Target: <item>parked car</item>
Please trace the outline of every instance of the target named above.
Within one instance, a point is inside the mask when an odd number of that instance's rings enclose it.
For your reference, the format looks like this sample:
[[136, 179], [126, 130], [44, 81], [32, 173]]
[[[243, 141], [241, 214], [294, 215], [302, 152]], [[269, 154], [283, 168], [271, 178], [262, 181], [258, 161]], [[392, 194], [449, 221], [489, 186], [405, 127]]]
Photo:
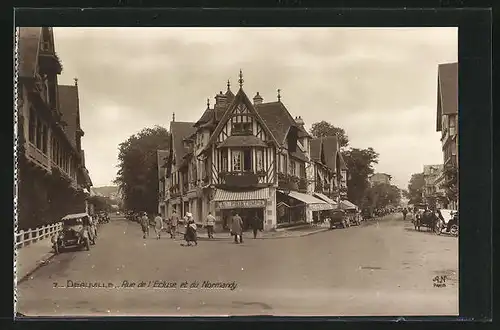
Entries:
[[53, 248], [57, 255], [62, 249], [73, 247], [79, 247], [86, 248], [86, 250], [90, 250], [90, 245], [95, 243], [96, 237], [90, 217], [87, 213], [79, 213], [77, 214], [71, 214], [67, 215], [61, 219], [63, 226], [62, 230], [52, 237]]
[[344, 210], [340, 209], [336, 209], [331, 211], [330, 218], [330, 229], [337, 228], [338, 226], [342, 226], [342, 228], [346, 228], [350, 226], [350, 222], [347, 214]]

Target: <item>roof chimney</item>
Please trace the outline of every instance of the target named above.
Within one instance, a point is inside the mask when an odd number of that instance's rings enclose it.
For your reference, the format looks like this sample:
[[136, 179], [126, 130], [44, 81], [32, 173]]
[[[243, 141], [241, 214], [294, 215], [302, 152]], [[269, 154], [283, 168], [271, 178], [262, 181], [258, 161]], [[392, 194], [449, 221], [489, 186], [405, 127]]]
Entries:
[[173, 112], [172, 117], [172, 122], [175, 122], [175, 112]]
[[297, 116], [299, 117], [295, 117], [295, 121], [297, 125], [301, 126], [305, 126], [303, 125], [305, 124], [302, 118], [300, 117], [302, 116]]
[[253, 99], [254, 103], [254, 105], [262, 104], [263, 100], [263, 99], [260, 95], [258, 91], [257, 93], [254, 97]]
[[225, 108], [227, 104], [227, 96], [220, 91], [220, 93], [215, 96], [216, 104], [215, 102], [215, 107], [218, 108]]

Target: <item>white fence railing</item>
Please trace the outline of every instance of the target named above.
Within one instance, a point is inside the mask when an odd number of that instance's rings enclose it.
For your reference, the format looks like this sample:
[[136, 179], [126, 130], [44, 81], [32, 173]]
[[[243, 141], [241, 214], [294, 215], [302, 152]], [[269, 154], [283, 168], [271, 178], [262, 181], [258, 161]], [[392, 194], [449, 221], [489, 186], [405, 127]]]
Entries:
[[47, 225], [34, 229], [29, 229], [26, 231], [21, 230], [15, 235], [15, 239], [16, 247], [19, 248], [30, 245], [32, 243], [51, 237], [61, 230], [62, 230], [62, 222], [58, 222], [56, 223]]

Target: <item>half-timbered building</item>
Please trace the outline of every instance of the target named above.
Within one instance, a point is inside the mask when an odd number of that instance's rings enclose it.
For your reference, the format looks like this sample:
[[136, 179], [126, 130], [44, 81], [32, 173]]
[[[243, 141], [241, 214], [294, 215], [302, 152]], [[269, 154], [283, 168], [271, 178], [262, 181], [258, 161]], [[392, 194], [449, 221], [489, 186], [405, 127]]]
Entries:
[[80, 125], [80, 116], [78, 86], [76, 78], [74, 85], [58, 85], [58, 76], [63, 69], [56, 54], [52, 27], [22, 27], [17, 30], [18, 43], [17, 72], [18, 81], [17, 86], [18, 174], [18, 223], [21, 229], [33, 228], [48, 223], [59, 221], [62, 216], [69, 213], [85, 212], [88, 208], [86, 201], [92, 183], [85, 165], [85, 159], [81, 144], [84, 133]]
[[262, 220], [263, 229], [268, 230], [281, 226], [312, 221], [314, 212], [332, 209], [335, 203], [330, 199], [326, 200], [313, 195], [316, 175], [325, 167], [329, 172], [328, 178], [332, 184], [331, 192], [341, 184], [333, 184], [334, 178], [341, 181], [341, 176], [336, 174], [336, 169], [341, 169], [343, 160], [338, 158], [338, 147], [335, 151], [333, 167], [329, 168], [331, 144], [322, 143], [321, 152], [329, 156], [312, 160], [310, 150], [313, 139], [305, 130], [302, 118], [298, 117], [294, 119], [281, 101], [279, 90], [277, 101], [265, 103], [258, 92], [251, 101], [243, 89], [243, 78], [240, 71], [239, 88], [235, 95], [231, 90], [229, 82], [225, 94], [221, 91], [216, 95], [213, 107], [207, 101], [207, 108], [196, 123], [171, 121], [171, 148], [166, 166], [169, 170], [166, 174], [166, 205], [168, 215], [175, 209], [183, 215], [189, 210], [200, 223], [210, 211], [215, 215], [220, 226], [227, 227], [233, 213], [239, 213], [246, 227], [255, 216]]

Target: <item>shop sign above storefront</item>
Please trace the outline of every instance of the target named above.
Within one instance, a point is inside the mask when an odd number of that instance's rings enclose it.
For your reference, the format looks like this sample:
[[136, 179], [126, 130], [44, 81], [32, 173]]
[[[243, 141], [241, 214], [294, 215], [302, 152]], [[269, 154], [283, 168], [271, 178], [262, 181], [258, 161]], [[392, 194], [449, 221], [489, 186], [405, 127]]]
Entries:
[[216, 202], [217, 208], [222, 209], [226, 209], [247, 208], [264, 208], [266, 205], [266, 200], [248, 200], [244, 201], [222, 201]]

